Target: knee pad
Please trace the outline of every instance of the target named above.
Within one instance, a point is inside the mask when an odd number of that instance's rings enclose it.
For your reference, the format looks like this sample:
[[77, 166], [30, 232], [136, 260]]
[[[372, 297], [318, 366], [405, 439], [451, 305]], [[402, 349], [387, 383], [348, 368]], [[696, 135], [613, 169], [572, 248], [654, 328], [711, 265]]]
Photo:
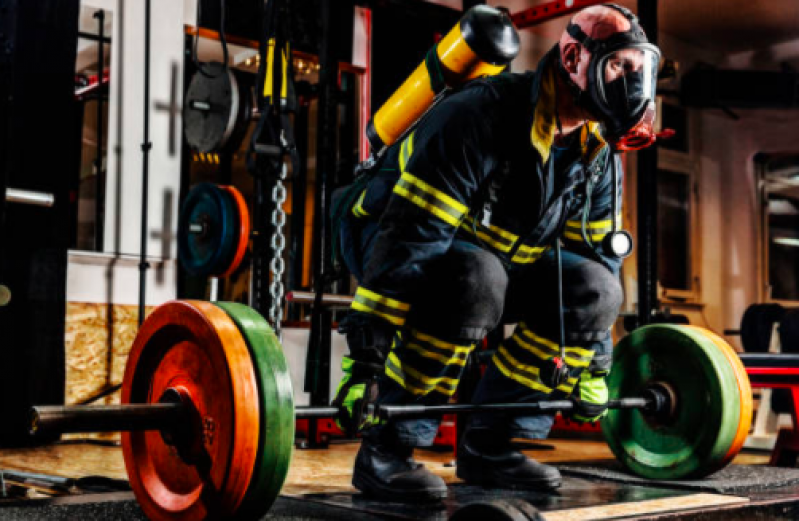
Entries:
[[443, 338], [477, 342], [498, 325], [502, 315], [508, 282], [508, 277], [500, 260], [493, 254], [473, 245], [454, 246], [441, 260], [435, 262], [430, 271], [429, 283], [413, 305], [409, 322], [413, 320], [422, 330]]
[[573, 341], [590, 341], [603, 340], [608, 337], [610, 328], [616, 319], [623, 300], [623, 294], [619, 278], [604, 266], [595, 262], [586, 262], [564, 273], [564, 319], [568, 338]]

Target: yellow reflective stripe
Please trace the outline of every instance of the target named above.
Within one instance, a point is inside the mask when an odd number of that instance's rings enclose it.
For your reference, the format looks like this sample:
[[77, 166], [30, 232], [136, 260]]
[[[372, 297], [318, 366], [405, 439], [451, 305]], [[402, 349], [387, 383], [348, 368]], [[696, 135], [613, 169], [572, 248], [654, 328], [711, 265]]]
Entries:
[[556, 389], [570, 394], [578, 380], [579, 379], [575, 377], [571, 377], [573, 378], [568, 378], [566, 382], [557, 387]]
[[448, 388], [438, 386], [431, 388], [418, 387], [411, 383], [406, 381], [402, 376], [398, 374], [388, 365], [386, 365], [384, 373], [406, 390], [415, 395], [425, 395], [434, 390], [437, 391], [446, 396], [452, 396], [456, 391]]
[[465, 353], [461, 352], [454, 352], [450, 357], [433, 351], [419, 344], [410, 342], [404, 346], [413, 351], [426, 358], [435, 360], [445, 365], [456, 365], [465, 366], [468, 355], [468, 349]]
[[[545, 338], [535, 334], [526, 323], [522, 322], [518, 325], [522, 334], [532, 340], [538, 343], [555, 350], [559, 350], [558, 344]], [[593, 350], [577, 347], [566, 347], [566, 352], [575, 354], [581, 357], [589, 357], [593, 358], [594, 354]]]
[[407, 172], [403, 172], [400, 179], [405, 181], [419, 188], [423, 191], [432, 195], [448, 206], [460, 213], [465, 215], [468, 211], [468, 207], [444, 192], [435, 188], [412, 174]]
[[411, 329], [411, 337], [436, 347], [453, 351], [457, 353], [464, 352], [468, 353], [475, 345], [464, 346], [451, 343], [435, 338], [416, 329]]
[[402, 311], [408, 311], [411, 305], [379, 294], [368, 289], [361, 285], [356, 292], [356, 296], [363, 296], [371, 300]]
[[364, 200], [366, 193], [366, 188], [361, 194], [353, 208], [352, 212], [355, 216], [360, 217], [364, 217], [370, 214], [364, 210], [363, 205]]
[[400, 149], [399, 161], [400, 167], [400, 172], [405, 172], [407, 164], [413, 152], [413, 141], [414, 133], [411, 133], [402, 143]]
[[[520, 364], [502, 346], [492, 358], [495, 365], [505, 376], [518, 382], [527, 387], [547, 393], [553, 390], [540, 382], [539, 371], [537, 367], [533, 366], [527, 366]], [[506, 366], [506, 361], [511, 367]], [[504, 356], [505, 361], [501, 360]]]
[[521, 245], [511, 260], [514, 262], [523, 264], [537, 261], [543, 254], [546, 251], [547, 247], [533, 247]]
[[[586, 229], [592, 229], [590, 230], [601, 229], [610, 229], [612, 226], [612, 222], [611, 218], [606, 220], [598, 221], [590, 221], [586, 223]], [[578, 220], [570, 220], [566, 222], [566, 226], [570, 228], [574, 228], [578, 230], [582, 230], [582, 222]]]
[[[506, 239], [512, 242], [517, 240], [518, 236], [509, 231], [505, 230], [494, 225], [489, 224], [488, 229], [492, 232], [498, 235], [502, 238]], [[467, 222], [472, 223], [474, 219], [472, 216], [467, 216]], [[483, 224], [478, 223], [478, 227], [485, 228]]]
[[404, 172], [396, 184], [393, 191], [417, 205], [435, 215], [452, 226], [459, 226], [468, 210], [466, 206], [441, 191], [436, 189], [409, 173]]
[[404, 325], [405, 318], [410, 308], [409, 304], [380, 295], [362, 286], [357, 290], [351, 305], [351, 309], [362, 312], [374, 314], [383, 318], [395, 325], [400, 326]]
[[[446, 395], [451, 396], [457, 390], [458, 380], [447, 377], [439, 377], [435, 378], [426, 376], [417, 370], [411, 367], [407, 364], [403, 364], [393, 351], [388, 356], [388, 362], [385, 367], [385, 373], [407, 390], [415, 394], [426, 394], [434, 389]], [[416, 381], [416, 383], [409, 382], [408, 377]]]
[[[507, 253], [512, 247], [514, 242], [518, 239], [517, 235], [492, 225], [487, 228], [481, 224], [477, 224], [477, 237], [491, 246], [500, 252]], [[467, 216], [461, 227], [473, 235], [475, 234], [474, 223], [473, 217]]]
[[[583, 237], [581, 233], [573, 232], [564, 232], [563, 237], [565, 239], [577, 242], [584, 242]], [[601, 242], [606, 237], [608, 233], [599, 233], [597, 234], [586, 234], [593, 244], [594, 243]]]
[[405, 318], [402, 318], [388, 314], [378, 310], [364, 305], [358, 302], [353, 301], [351, 305], [351, 309], [357, 311], [373, 314], [385, 319], [386, 320], [397, 326], [403, 326], [405, 322]]
[[[528, 351], [541, 360], [548, 360], [560, 354], [560, 348], [555, 344], [538, 337], [537, 338], [541, 340], [533, 340], [535, 344], [529, 342], [530, 338], [526, 339], [522, 338], [525, 332], [517, 332], [510, 338], [522, 348]], [[571, 367], [588, 367], [594, 354], [592, 351], [574, 347], [567, 347], [565, 350], [567, 354], [566, 359], [566, 363]], [[568, 354], [577, 355], [577, 358], [573, 357]], [[548, 348], [548, 351], [543, 350]]]
[[444, 376], [436, 377], [430, 377], [425, 375], [407, 364], [403, 364], [396, 355], [394, 352], [389, 354], [389, 359], [404, 372], [413, 377], [424, 384], [432, 386], [442, 384], [456, 388], [458, 384], [458, 379], [456, 379]]

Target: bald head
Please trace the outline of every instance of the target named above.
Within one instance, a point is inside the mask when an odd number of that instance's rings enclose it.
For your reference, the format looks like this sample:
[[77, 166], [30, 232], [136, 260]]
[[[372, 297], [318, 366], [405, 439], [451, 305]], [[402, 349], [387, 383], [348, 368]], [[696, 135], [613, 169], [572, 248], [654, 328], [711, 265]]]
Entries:
[[[585, 34], [594, 39], [604, 39], [615, 33], [628, 31], [631, 26], [630, 21], [621, 13], [615, 9], [602, 5], [597, 5], [582, 10], [573, 17], [572, 22], [580, 27]], [[560, 40], [561, 53], [568, 43], [577, 43], [565, 30]]]
[[[604, 5], [597, 5], [582, 10], [573, 17], [572, 22], [580, 27], [585, 34], [593, 39], [602, 40], [616, 33], [630, 31], [631, 23], [622, 13], [615, 9]], [[589, 51], [564, 30], [559, 43], [561, 62], [571, 78], [582, 90], [586, 90], [587, 78], [587, 68], [591, 57]]]

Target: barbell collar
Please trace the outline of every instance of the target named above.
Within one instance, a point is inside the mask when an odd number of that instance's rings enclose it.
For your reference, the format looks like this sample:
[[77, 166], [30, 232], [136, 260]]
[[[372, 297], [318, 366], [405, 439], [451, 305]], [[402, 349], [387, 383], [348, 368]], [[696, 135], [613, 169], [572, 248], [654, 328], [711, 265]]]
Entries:
[[6, 201], [10, 203], [14, 203], [45, 207], [52, 207], [55, 203], [55, 197], [53, 193], [40, 192], [11, 188], [6, 189]]
[[159, 403], [155, 404], [141, 404], [90, 406], [36, 406], [31, 409], [30, 434], [36, 435], [44, 433], [61, 433], [106, 432], [155, 430], [165, 432], [179, 429], [185, 421], [186, 406], [181, 403]]

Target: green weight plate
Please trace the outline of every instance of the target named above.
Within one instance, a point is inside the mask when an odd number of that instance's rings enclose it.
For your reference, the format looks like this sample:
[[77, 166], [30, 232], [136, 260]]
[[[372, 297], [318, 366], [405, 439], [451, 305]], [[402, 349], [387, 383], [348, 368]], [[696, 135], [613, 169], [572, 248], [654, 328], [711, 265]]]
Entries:
[[678, 479], [703, 477], [717, 471], [726, 464], [725, 457], [734, 442], [741, 417], [741, 393], [734, 370], [727, 358], [708, 337], [687, 327], [661, 324], [648, 326], [636, 330], [621, 341], [614, 350], [614, 362], [608, 381], [611, 398], [638, 396], [652, 383], [666, 384], [674, 392], [676, 405], [669, 419], [658, 420], [641, 410], [611, 410], [602, 421], [602, 430], [611, 449], [619, 461], [634, 474], [653, 479]]
[[266, 513], [280, 492], [288, 472], [294, 443], [295, 417], [292, 386], [289, 371], [280, 342], [265, 319], [253, 309], [242, 304], [217, 302], [217, 306], [226, 312], [238, 327], [250, 349], [258, 380], [261, 405], [261, 426], [257, 462], [249, 488], [239, 510], [239, 519], [258, 519]]

